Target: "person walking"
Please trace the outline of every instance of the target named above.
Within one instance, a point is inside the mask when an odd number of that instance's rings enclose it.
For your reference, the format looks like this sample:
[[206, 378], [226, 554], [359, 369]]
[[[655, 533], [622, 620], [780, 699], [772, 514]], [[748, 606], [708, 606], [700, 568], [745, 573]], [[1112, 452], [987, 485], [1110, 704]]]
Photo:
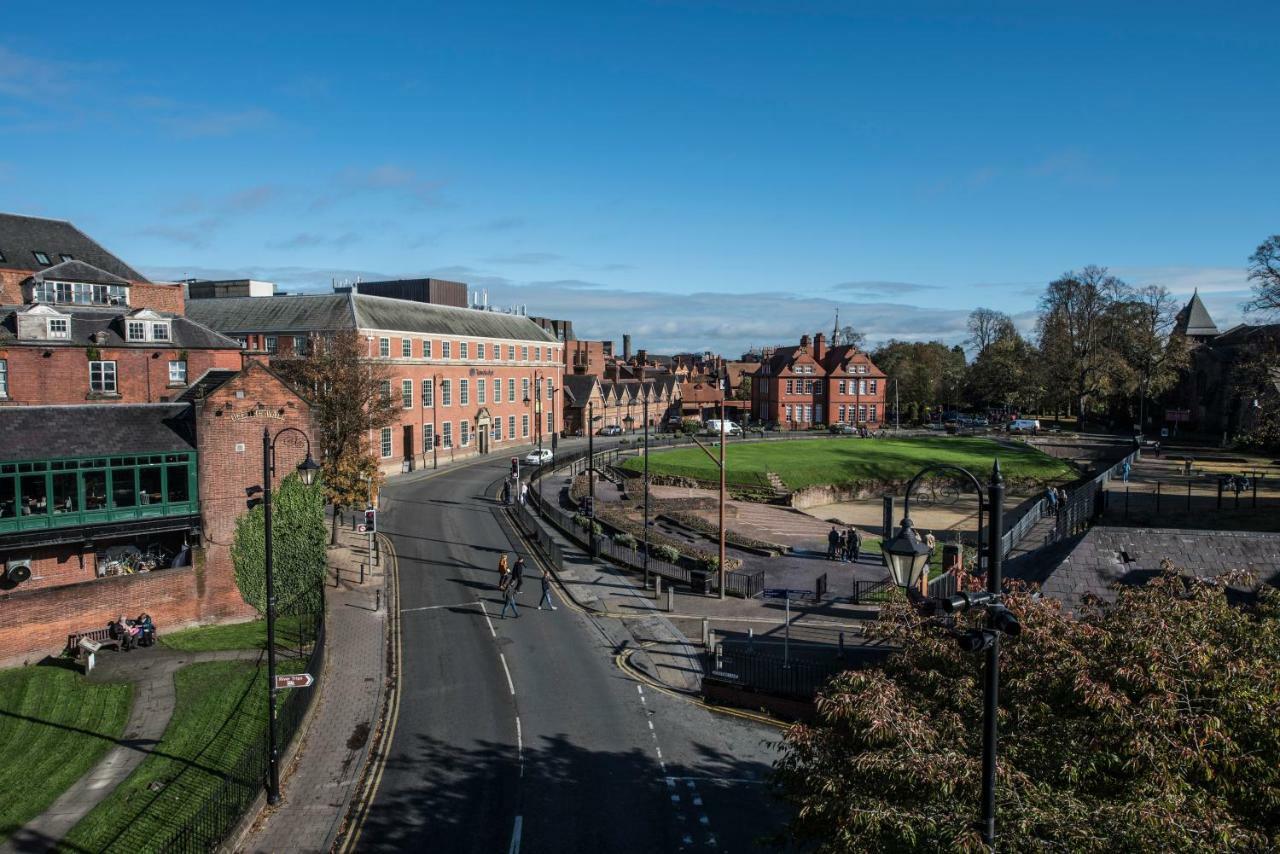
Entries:
[[544, 602], [552, 611], [557, 609], [552, 599], [551, 592], [551, 575], [548, 568], [544, 566], [542, 570], [541, 579], [541, 587], [542, 593], [537, 610], [542, 610]]
[[833, 525], [828, 535], [828, 550], [827, 559], [833, 561], [835, 560], [840, 537], [837, 528]]
[[1053, 486], [1049, 486], [1046, 490], [1047, 514], [1052, 515], [1056, 514], [1058, 503], [1058, 496], [1057, 491]]
[[504, 481], [502, 491], [502, 501], [503, 505], [511, 505], [511, 486], [509, 481]]
[[521, 482], [519, 497], [519, 501], [522, 506], [526, 503], [528, 492], [528, 485], [527, 481]]
[[842, 562], [847, 559], [847, 542], [846, 531], [840, 530], [836, 546], [836, 559]]
[[499, 590], [505, 590], [508, 585], [510, 573], [507, 556], [504, 552], [500, 557], [498, 564], [498, 570], [499, 574], [498, 587]]
[[859, 558], [863, 542], [863, 535], [857, 528], [849, 527], [847, 534], [847, 549], [846, 553], [848, 561], [857, 562]]
[[512, 570], [509, 585], [514, 587], [517, 593], [521, 592], [523, 580], [525, 564], [524, 558], [520, 557], [516, 560]]
[[932, 532], [926, 532], [925, 541], [931, 560], [936, 546], [936, 539]]
[[1131, 462], [1127, 459], [1123, 462], [1122, 469], [1122, 482], [1128, 484], [1131, 470]]
[[518, 618], [518, 611], [516, 605], [516, 599], [517, 591], [514, 583], [508, 583], [503, 591], [503, 607], [500, 614], [501, 618], [505, 619], [507, 611], [510, 610], [514, 617]]

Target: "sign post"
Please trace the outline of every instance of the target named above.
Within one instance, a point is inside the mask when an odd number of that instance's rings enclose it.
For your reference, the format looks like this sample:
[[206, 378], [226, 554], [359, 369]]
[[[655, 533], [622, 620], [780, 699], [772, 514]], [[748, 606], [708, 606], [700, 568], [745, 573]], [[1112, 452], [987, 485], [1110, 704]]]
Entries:
[[804, 589], [776, 588], [765, 588], [762, 592], [762, 597], [772, 599], [781, 598], [785, 600], [784, 660], [784, 669], [789, 669], [790, 603], [793, 598], [806, 598], [815, 595], [815, 591]]
[[304, 688], [309, 687], [314, 684], [314, 679], [312, 675], [308, 673], [301, 673], [299, 674], [282, 674], [276, 675], [274, 686], [275, 690], [283, 690], [297, 688]]

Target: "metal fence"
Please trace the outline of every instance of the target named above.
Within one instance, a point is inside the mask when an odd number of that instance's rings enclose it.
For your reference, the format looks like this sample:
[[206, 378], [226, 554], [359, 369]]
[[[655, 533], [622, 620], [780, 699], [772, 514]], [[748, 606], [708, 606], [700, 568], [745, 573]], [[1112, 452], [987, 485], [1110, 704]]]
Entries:
[[[266, 785], [268, 770], [268, 734], [265, 727], [260, 736], [236, 759], [218, 787], [208, 795], [196, 813], [191, 816], [166, 840], [154, 848], [158, 851], [202, 854], [214, 850], [225, 841]], [[311, 591], [306, 591], [292, 602], [278, 608], [277, 661], [305, 661], [305, 672], [312, 674], [317, 681], [309, 688], [291, 689], [277, 708], [277, 733], [279, 749], [283, 755], [297, 733], [309, 707], [318, 691], [325, 659], [325, 608], [323, 583]], [[266, 680], [265, 662], [260, 670], [259, 678]]]
[[834, 656], [817, 659], [805, 658], [786, 659], [776, 656], [756, 653], [739, 649], [725, 648], [720, 644], [715, 652], [704, 655], [704, 679], [775, 695], [810, 701], [831, 676], [848, 667], [848, 663]]

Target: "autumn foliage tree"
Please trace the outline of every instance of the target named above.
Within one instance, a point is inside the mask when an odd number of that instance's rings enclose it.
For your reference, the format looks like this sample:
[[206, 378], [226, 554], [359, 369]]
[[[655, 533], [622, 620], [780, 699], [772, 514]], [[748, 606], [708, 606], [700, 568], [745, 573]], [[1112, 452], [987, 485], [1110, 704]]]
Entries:
[[[374, 449], [368, 437], [397, 422], [400, 416], [401, 404], [390, 392], [390, 375], [388, 366], [367, 358], [364, 339], [350, 330], [314, 340], [309, 352], [303, 356], [273, 362], [273, 367], [312, 402], [312, 414], [319, 438], [323, 485], [326, 497], [335, 507], [346, 508], [363, 505], [367, 498], [370, 477], [376, 490], [381, 478]], [[336, 538], [336, 513], [331, 538]]]
[[[1269, 586], [1245, 604], [1227, 588], [1246, 579], [1199, 580], [1163, 573], [1144, 586], [1120, 589], [1115, 604], [1087, 603], [1073, 619], [1054, 602], [1015, 593], [1008, 604], [1023, 621], [1023, 634], [1006, 642], [1002, 653], [997, 801], [1000, 851], [1280, 851], [1280, 594]], [[883, 668], [846, 672], [832, 679], [818, 700], [819, 721], [790, 728], [776, 771], [781, 790], [797, 809], [790, 829], [798, 840], [820, 852], [983, 850], [975, 824], [980, 803], [982, 658], [960, 651], [953, 640], [903, 605], [887, 606], [873, 632], [903, 647]]]

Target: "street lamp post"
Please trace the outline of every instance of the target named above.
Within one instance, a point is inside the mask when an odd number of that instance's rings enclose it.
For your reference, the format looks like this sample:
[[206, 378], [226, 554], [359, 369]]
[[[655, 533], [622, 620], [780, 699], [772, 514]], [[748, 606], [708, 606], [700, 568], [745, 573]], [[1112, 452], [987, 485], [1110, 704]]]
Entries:
[[980, 593], [961, 592], [952, 597], [934, 600], [919, 595], [913, 600], [922, 609], [955, 613], [977, 608], [986, 613], [986, 627], [958, 634], [961, 649], [985, 652], [982, 787], [980, 830], [985, 844], [994, 851], [996, 761], [998, 742], [999, 650], [1001, 634], [1016, 636], [1022, 630], [1019, 620], [1001, 604], [1004, 483], [997, 460], [993, 465], [984, 508], [982, 486], [974, 475], [961, 467], [943, 464], [927, 467], [916, 474], [908, 484], [904, 501], [904, 517], [898, 534], [883, 544], [882, 550], [884, 561], [895, 582], [911, 596], [929, 560], [929, 549], [921, 542], [909, 516], [910, 494], [923, 476], [942, 472], [968, 479], [976, 490], [979, 502], [979, 571], [982, 567], [982, 517], [984, 509], [988, 512], [986, 555], [987, 591]]
[[279, 803], [279, 762], [276, 729], [276, 665], [275, 634], [276, 604], [273, 575], [271, 483], [275, 470], [275, 441], [287, 432], [296, 432], [306, 440], [305, 460], [296, 467], [303, 482], [307, 487], [313, 484], [319, 468], [310, 455], [310, 440], [305, 432], [295, 427], [285, 427], [272, 438], [269, 429], [264, 428], [262, 437], [263, 449], [264, 568], [266, 591], [266, 604], [268, 707], [269, 711], [268, 730], [269, 775], [268, 782], [268, 804]]
[[643, 395], [642, 404], [642, 416], [644, 423], [644, 463], [643, 480], [644, 484], [643, 555], [644, 584], [647, 588], [649, 581], [649, 539], [648, 535], [650, 504], [649, 475], [649, 392], [642, 382], [641, 390]]
[[588, 507], [588, 516], [589, 520], [587, 533], [589, 545], [589, 554], [594, 559], [597, 555], [597, 547], [595, 535], [595, 476], [593, 443], [595, 418], [594, 413], [594, 402], [588, 400], [588, 421], [587, 425], [588, 441], [589, 502]]
[[438, 417], [437, 419], [438, 408], [436, 397], [440, 390], [440, 386], [441, 374], [438, 373], [433, 375], [432, 381], [433, 385], [432, 392], [432, 412], [433, 424], [432, 443], [433, 469], [438, 469], [438, 449], [439, 445], [438, 432]]

